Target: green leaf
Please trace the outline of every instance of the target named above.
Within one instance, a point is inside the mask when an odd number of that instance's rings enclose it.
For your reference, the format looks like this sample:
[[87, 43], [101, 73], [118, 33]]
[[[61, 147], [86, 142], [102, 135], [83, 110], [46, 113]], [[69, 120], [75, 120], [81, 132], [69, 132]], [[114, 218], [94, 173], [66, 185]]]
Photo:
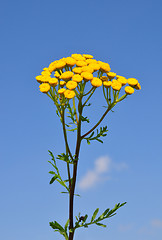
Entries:
[[65, 225], [65, 230], [67, 233], [67, 229], [69, 224], [69, 219], [68, 219]]
[[52, 177], [51, 181], [50, 179], [50, 184], [52, 184], [58, 177], [56, 174], [54, 177]]
[[88, 217], [87, 213], [84, 217], [83, 223], [84, 222], [85, 223]]
[[106, 216], [110, 209], [111, 208], [109, 208], [105, 210], [103, 214], [103, 216]]
[[99, 131], [97, 128], [97, 133], [95, 137], [94, 134], [94, 130], [89, 137], [83, 138], [86, 139], [88, 144], [90, 144], [90, 141], [95, 140], [96, 140], [101, 143], [103, 143], [103, 142], [100, 138], [100, 137], [104, 137], [108, 134], [105, 133], [108, 132], [107, 127], [108, 126], [106, 126], [102, 128], [101, 126]]
[[89, 123], [90, 122], [88, 118], [86, 117], [80, 116], [82, 122], [86, 122], [85, 121]]
[[78, 129], [76, 128], [72, 129], [67, 129], [67, 131], [71, 131], [73, 132]]
[[58, 182], [69, 191], [69, 190], [64, 181], [57, 179]]
[[87, 144], [90, 145], [90, 142], [87, 138]]
[[99, 210], [99, 208], [97, 208], [94, 212], [92, 218], [91, 217], [91, 222], [93, 222], [96, 217], [97, 214]]
[[88, 225], [86, 224], [82, 225], [86, 228], [88, 228]]
[[59, 231], [64, 232], [64, 229], [58, 222], [54, 221], [55, 222], [51, 222], [49, 223], [51, 227], [55, 230], [56, 229], [61, 230]]
[[55, 175], [56, 173], [52, 171], [49, 171], [49, 173]]
[[99, 223], [94, 223], [97, 225], [102, 227], [106, 227], [106, 225]]
[[64, 236], [66, 240], [68, 240], [68, 236], [65, 230], [64, 229], [58, 222], [54, 221], [55, 222], [51, 222], [49, 223], [50, 225], [54, 230], [54, 231], [58, 231], [60, 234]]

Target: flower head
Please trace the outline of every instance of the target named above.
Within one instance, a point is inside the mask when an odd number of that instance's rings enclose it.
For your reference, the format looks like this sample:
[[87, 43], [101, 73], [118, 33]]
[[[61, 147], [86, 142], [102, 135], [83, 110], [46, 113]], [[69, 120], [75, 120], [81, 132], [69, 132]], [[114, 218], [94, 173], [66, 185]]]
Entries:
[[93, 68], [92, 68], [89, 66], [83, 66], [82, 68], [82, 72], [88, 72], [93, 73], [94, 72]]
[[134, 88], [137, 90], [141, 90], [141, 86], [139, 82], [138, 82], [136, 86]]
[[61, 96], [66, 90], [67, 89], [62, 88], [58, 90], [58, 92]]
[[84, 79], [83, 78], [80, 74], [75, 74], [74, 76], [73, 74], [72, 80], [75, 82], [80, 82]]
[[74, 73], [70, 71], [65, 71], [67, 72], [62, 73], [60, 77], [62, 80], [67, 80], [71, 79], [74, 74]]
[[77, 74], [80, 74], [82, 72], [82, 68], [80, 67], [75, 67], [74, 69], [73, 67], [73, 72]]
[[112, 82], [110, 81], [104, 81], [103, 84], [105, 88], [109, 88], [112, 84]]
[[35, 77], [38, 82], [41, 83], [42, 83], [42, 75], [39, 75]]
[[98, 63], [96, 59], [86, 59], [86, 61], [88, 64], [93, 63]]
[[86, 59], [80, 54], [72, 54], [71, 57], [78, 61], [84, 61]]
[[102, 82], [99, 78], [95, 77], [91, 80], [91, 82], [92, 86], [96, 87], [100, 87], [102, 84]]
[[77, 82], [73, 81], [69, 81], [66, 83], [66, 87], [71, 90], [75, 89], [77, 86]]
[[71, 57], [67, 57], [65, 60], [66, 64], [71, 67], [75, 65], [76, 64], [76, 60], [75, 59]]
[[84, 57], [87, 59], [92, 59], [94, 57], [91, 55], [87, 54], [83, 54], [83, 58]]
[[56, 78], [59, 78], [61, 75], [56, 71], [54, 75]]
[[84, 61], [77, 61], [76, 64], [79, 68], [80, 67], [87, 66], [87, 63]]
[[99, 70], [100, 69], [100, 65], [97, 63], [89, 63], [91, 64], [87, 65], [95, 71]]
[[125, 93], [129, 95], [133, 94], [134, 92], [134, 88], [133, 88], [130, 86], [126, 86], [125, 89]]
[[114, 80], [111, 85], [111, 88], [112, 86], [113, 90], [118, 91], [121, 89], [122, 85], [121, 83], [116, 80]]
[[63, 86], [67, 83], [65, 81], [60, 81], [60, 86]]
[[93, 74], [89, 72], [82, 72], [81, 75], [82, 78], [86, 81], [92, 80], [93, 78]]
[[116, 73], [112, 72], [108, 72], [107, 75], [109, 79], [113, 79], [116, 75]]
[[56, 69], [61, 69], [65, 67], [66, 63], [64, 60], [59, 60], [56, 64]]
[[109, 64], [107, 63], [103, 63], [105, 62], [98, 61], [99, 66], [100, 64], [100, 69], [104, 72], [109, 72], [111, 69]]
[[58, 85], [58, 79], [56, 78], [50, 78], [49, 81], [48, 81], [51, 86], [54, 87]]
[[49, 71], [52, 72], [56, 70], [56, 63], [59, 61], [55, 61], [51, 63], [48, 68]]
[[129, 77], [128, 82], [129, 85], [134, 87], [135, 86], [138, 84], [138, 80], [134, 78], [130, 78]]
[[42, 83], [39, 87], [41, 92], [46, 93], [50, 90], [50, 85], [47, 83]]
[[108, 81], [108, 77], [104, 76], [102, 76], [99, 78], [103, 81]]
[[123, 87], [127, 82], [127, 79], [124, 77], [118, 77], [117, 80], [118, 81], [122, 84]]
[[71, 98], [75, 97], [75, 92], [72, 90], [66, 90], [64, 91], [64, 95], [67, 99], [71, 99]]

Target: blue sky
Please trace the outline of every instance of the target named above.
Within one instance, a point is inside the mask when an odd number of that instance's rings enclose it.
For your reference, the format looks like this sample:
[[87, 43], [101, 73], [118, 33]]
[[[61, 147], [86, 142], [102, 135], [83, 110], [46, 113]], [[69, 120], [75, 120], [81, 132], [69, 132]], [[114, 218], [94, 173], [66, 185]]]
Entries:
[[[63, 190], [57, 184], [49, 185], [50, 176], [47, 172], [51, 169], [47, 161], [50, 160], [48, 149], [56, 155], [63, 151], [64, 145], [61, 127], [52, 102], [44, 95], [40, 93], [35, 78], [50, 62], [63, 57], [69, 56], [73, 53], [91, 53], [95, 58], [109, 63], [113, 71], [128, 78], [133, 77], [137, 78], [141, 84], [142, 90], [137, 92], [115, 107], [115, 112], [110, 114], [103, 122], [103, 126], [107, 124], [109, 131], [104, 144], [92, 143], [90, 146], [83, 142], [79, 164], [77, 191], [83, 197], [75, 199], [75, 213], [88, 213], [90, 217], [98, 206], [101, 212], [119, 202], [127, 201], [127, 205], [118, 210], [118, 214], [104, 223], [109, 226], [105, 229], [95, 226], [88, 229], [79, 229], [76, 233], [76, 239], [95, 240], [101, 239], [122, 240], [162, 240], [162, 192], [161, 188], [162, 176], [162, 116], [161, 107], [162, 84], [161, 80], [162, 38], [162, 2], [157, 0], [115, 1], [63, 1], [41, 0], [18, 1], [2, 1], [0, 12], [1, 35], [0, 42], [0, 76], [1, 84], [0, 105], [0, 132], [0, 187], [1, 191], [0, 204], [0, 238], [6, 240], [43, 240], [62, 239], [60, 235], [56, 233], [49, 227], [48, 222], [55, 220], [63, 224], [68, 218], [68, 197], [58, 193]], [[93, 101], [94, 106], [89, 113], [93, 123], [102, 109], [103, 103], [98, 90]], [[64, 165], [60, 162], [60, 167], [64, 173]]]

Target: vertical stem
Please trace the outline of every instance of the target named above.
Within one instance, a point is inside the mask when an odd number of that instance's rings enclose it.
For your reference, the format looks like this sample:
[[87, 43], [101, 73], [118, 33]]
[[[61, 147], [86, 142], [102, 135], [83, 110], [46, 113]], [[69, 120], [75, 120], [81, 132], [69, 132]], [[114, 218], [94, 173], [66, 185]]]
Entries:
[[[82, 104], [82, 96], [79, 101], [78, 108], [79, 114], [79, 118], [77, 126], [77, 140], [75, 154], [75, 159], [73, 167], [73, 178], [72, 185], [70, 190], [69, 203], [69, 229], [72, 229], [73, 231], [74, 226], [73, 222], [73, 218], [74, 200], [74, 195], [76, 182], [77, 170], [79, 154], [80, 150], [81, 142], [81, 119], [83, 107]], [[73, 232], [69, 232], [69, 240], [73, 240], [74, 234], [74, 230]]]

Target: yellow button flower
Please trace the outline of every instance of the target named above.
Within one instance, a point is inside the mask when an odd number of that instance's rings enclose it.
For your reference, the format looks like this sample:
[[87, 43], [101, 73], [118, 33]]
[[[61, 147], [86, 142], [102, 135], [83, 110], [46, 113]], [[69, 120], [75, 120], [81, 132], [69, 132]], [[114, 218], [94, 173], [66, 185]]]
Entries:
[[71, 57], [67, 57], [65, 60], [66, 64], [71, 67], [75, 65], [76, 64], [76, 60], [75, 59]]
[[111, 69], [109, 64], [107, 63], [103, 63], [105, 62], [98, 61], [99, 66], [100, 64], [100, 69], [104, 72], [109, 72]]
[[60, 86], [63, 86], [67, 83], [65, 81], [60, 81]]
[[135, 86], [138, 84], [138, 80], [134, 78], [130, 78], [129, 77], [128, 82], [129, 85], [134, 87]]
[[51, 72], [49, 70], [45, 70], [41, 72], [41, 75], [44, 76], [48, 75], [49, 77], [51, 74]]
[[74, 73], [70, 71], [65, 71], [67, 72], [62, 73], [60, 77], [62, 80], [67, 80], [71, 79], [74, 74]]
[[75, 92], [72, 90], [65, 90], [64, 92], [64, 96], [69, 99], [73, 98], [74, 96], [75, 98]]
[[91, 55], [87, 54], [83, 54], [83, 58], [84, 57], [87, 59], [92, 59], [94, 57]]
[[136, 90], [141, 90], [141, 86], [140, 83], [136, 83], [138, 84], [134, 87]]
[[58, 85], [58, 79], [56, 78], [50, 78], [49, 81], [48, 81], [51, 86], [54, 87]]
[[96, 63], [94, 64], [98, 63], [97, 60], [93, 59], [86, 59], [86, 61], [88, 64], [92, 63]]
[[61, 60], [59, 60], [56, 64], [56, 69], [61, 69], [65, 67], [66, 63], [65, 61]]
[[112, 72], [108, 72], [107, 74], [109, 78], [109, 79], [113, 79], [116, 75], [116, 73]]
[[43, 77], [42, 75], [41, 82], [44, 83], [48, 83], [50, 81], [51, 77], [48, 75], [44, 75]]
[[88, 64], [84, 61], [76, 61], [76, 65], [79, 67], [82, 67], [87, 65]]
[[104, 81], [103, 84], [105, 88], [109, 88], [112, 84], [112, 82], [110, 81]]
[[123, 87], [127, 82], [127, 79], [124, 77], [118, 77], [117, 80], [118, 81], [122, 84]]
[[88, 72], [93, 73], [94, 72], [93, 68], [92, 68], [88, 66], [83, 66], [82, 68], [82, 72]]
[[71, 57], [78, 61], [84, 61], [86, 59], [80, 54], [72, 54]]
[[108, 81], [108, 77], [104, 76], [102, 76], [99, 78], [103, 81]]
[[45, 71], [46, 70], [50, 70], [46, 67], [42, 69]]
[[97, 87], [101, 86], [102, 84], [102, 82], [99, 78], [95, 77], [91, 80], [91, 82], [92, 86]]
[[41, 92], [46, 93], [50, 90], [50, 85], [47, 83], [42, 83], [39, 87]]
[[58, 61], [57, 60], [53, 62], [49, 65], [48, 69], [51, 73], [56, 70], [56, 64]]
[[54, 75], [56, 78], [59, 78], [61, 75], [56, 71]]
[[39, 75], [35, 77], [38, 82], [41, 83], [42, 83], [42, 75]]
[[81, 75], [82, 78], [86, 81], [92, 80], [93, 78], [93, 74], [89, 72], [82, 72]]
[[87, 66], [91, 67], [94, 71], [96, 71], [100, 69], [100, 65], [97, 63], [91, 63]]
[[66, 90], [67, 89], [62, 88], [58, 90], [58, 92], [61, 96]]
[[80, 82], [84, 79], [83, 78], [80, 74], [75, 74], [72, 78], [73, 81], [76, 82]]
[[80, 74], [82, 72], [82, 68], [80, 67], [75, 67], [74, 69], [73, 67], [73, 72], [77, 74]]
[[111, 86], [115, 91], [119, 91], [121, 89], [122, 85], [121, 83], [116, 80], [115, 80], [113, 81], [112, 82]]
[[77, 82], [73, 81], [69, 81], [66, 83], [66, 87], [71, 90], [75, 89], [77, 86]]
[[133, 94], [134, 93], [134, 89], [130, 86], [126, 86], [125, 89], [125, 93], [129, 95]]

